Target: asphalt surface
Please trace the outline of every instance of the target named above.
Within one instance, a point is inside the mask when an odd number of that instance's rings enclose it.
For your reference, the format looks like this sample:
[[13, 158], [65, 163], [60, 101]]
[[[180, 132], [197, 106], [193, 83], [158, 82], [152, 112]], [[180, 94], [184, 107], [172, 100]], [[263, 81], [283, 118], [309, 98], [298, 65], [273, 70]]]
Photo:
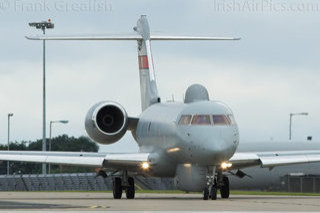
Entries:
[[148, 194], [140, 193], [136, 194], [136, 199], [132, 200], [128, 200], [124, 198], [120, 200], [114, 200], [111, 193], [72, 192], [0, 192], [0, 211], [22, 210], [31, 211], [110, 211], [199, 211], [278, 211], [311, 211], [315, 212], [320, 211], [320, 197], [292, 196], [260, 196], [238, 195], [231, 195], [229, 199], [223, 199], [219, 198], [215, 201], [210, 200], [206, 201], [202, 200], [201, 194]]

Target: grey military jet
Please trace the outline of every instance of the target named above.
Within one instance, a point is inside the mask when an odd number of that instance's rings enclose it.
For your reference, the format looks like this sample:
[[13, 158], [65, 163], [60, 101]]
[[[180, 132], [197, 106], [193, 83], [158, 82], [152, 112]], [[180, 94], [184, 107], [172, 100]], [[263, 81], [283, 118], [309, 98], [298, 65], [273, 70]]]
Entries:
[[163, 104], [158, 94], [151, 51], [151, 41], [166, 40], [239, 40], [239, 38], [215, 37], [151, 35], [146, 16], [141, 16], [138, 20], [137, 25], [134, 29], [134, 34], [122, 35], [76, 36], [46, 36], [26, 37], [33, 40], [137, 40], [139, 68], [142, 112], [139, 117], [130, 117], [120, 104], [112, 101], [104, 101], [96, 104], [88, 111], [85, 121], [85, 127], [89, 136], [98, 143], [107, 145], [119, 141], [126, 132], [130, 130], [139, 147], [139, 152], [120, 154], [73, 152], [40, 152], [4, 151], [0, 152], [0, 160], [18, 161], [85, 166], [100, 168], [100, 175], [113, 177], [113, 195], [115, 199], [121, 199], [124, 190], [128, 199], [133, 199], [135, 196], [134, 175], [142, 175], [160, 177], [170, 177], [175, 178], [175, 183], [178, 189], [189, 192], [194, 191], [203, 192], [203, 200], [217, 199], [217, 190], [220, 190], [222, 198], [229, 198], [229, 174], [241, 177], [247, 175], [240, 169], [259, 165], [270, 169], [276, 166], [315, 162], [320, 162], [320, 150], [307, 151], [301, 150], [297, 151], [237, 152], [239, 141], [238, 127], [231, 109], [222, 102], [209, 99], [208, 91], [204, 86], [197, 84], [192, 85], [186, 90], [184, 103], [171, 102]]

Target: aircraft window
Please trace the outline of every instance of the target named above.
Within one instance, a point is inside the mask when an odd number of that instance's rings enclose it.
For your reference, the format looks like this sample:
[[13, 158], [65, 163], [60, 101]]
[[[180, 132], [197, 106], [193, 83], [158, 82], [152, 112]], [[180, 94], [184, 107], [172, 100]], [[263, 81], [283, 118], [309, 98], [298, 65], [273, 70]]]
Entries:
[[229, 121], [230, 119], [230, 124], [233, 125], [237, 124], [236, 123], [233, 115], [229, 114], [231, 115], [228, 115]]
[[179, 125], [189, 125], [191, 120], [191, 117], [193, 116], [189, 115], [182, 115], [179, 121]]
[[192, 120], [192, 125], [209, 125], [211, 124], [210, 117], [209, 115], [195, 115]]
[[230, 121], [226, 115], [214, 115], [212, 116], [213, 122], [213, 124], [216, 125], [230, 125]]

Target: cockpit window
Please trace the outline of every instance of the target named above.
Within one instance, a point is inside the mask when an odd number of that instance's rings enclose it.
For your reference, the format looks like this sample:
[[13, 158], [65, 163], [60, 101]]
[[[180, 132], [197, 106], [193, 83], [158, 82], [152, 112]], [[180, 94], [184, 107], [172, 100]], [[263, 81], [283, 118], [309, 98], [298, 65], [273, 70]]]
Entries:
[[194, 115], [192, 121], [192, 125], [211, 125], [210, 116], [208, 115]]
[[228, 117], [225, 115], [212, 115], [213, 124], [216, 125], [230, 125], [230, 121]]
[[189, 125], [192, 117], [191, 115], [182, 115], [179, 121], [179, 125]]
[[203, 115], [182, 115], [178, 123], [180, 125], [190, 125], [191, 122], [191, 125], [209, 125], [222, 126], [235, 125], [236, 123], [234, 118], [232, 114], [226, 115], [207, 115], [201, 114]]

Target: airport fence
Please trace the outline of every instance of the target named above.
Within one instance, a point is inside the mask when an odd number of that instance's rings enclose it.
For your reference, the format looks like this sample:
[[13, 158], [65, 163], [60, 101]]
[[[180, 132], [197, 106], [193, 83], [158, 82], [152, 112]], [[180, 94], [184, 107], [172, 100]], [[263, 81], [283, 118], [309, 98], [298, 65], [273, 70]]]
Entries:
[[[73, 174], [63, 174], [31, 175], [0, 175], [0, 191], [101, 191], [112, 190], [112, 178], [105, 178], [98, 176], [94, 173], [77, 173]], [[136, 188], [140, 189], [153, 190], [170, 190], [175, 189], [172, 179], [168, 178], [148, 178], [140, 176], [135, 177], [135, 182]]]
[[311, 175], [301, 174], [297, 173], [299, 174], [290, 174], [286, 175], [281, 178], [282, 190], [283, 191], [293, 192], [320, 193], [320, 176], [318, 175]]
[[[74, 173], [70, 174], [69, 174], [25, 175], [0, 175], [0, 191], [103, 191], [112, 190], [112, 177], [104, 178], [93, 173]], [[281, 186], [280, 191], [297, 192], [309, 192], [320, 193], [320, 175], [295, 175], [289, 174], [280, 178]], [[176, 188], [172, 178], [158, 178], [139, 176], [135, 176], [135, 185], [138, 190], [175, 190]], [[238, 189], [233, 187], [231, 185], [231, 189]], [[257, 190], [261, 190], [259, 187]]]

